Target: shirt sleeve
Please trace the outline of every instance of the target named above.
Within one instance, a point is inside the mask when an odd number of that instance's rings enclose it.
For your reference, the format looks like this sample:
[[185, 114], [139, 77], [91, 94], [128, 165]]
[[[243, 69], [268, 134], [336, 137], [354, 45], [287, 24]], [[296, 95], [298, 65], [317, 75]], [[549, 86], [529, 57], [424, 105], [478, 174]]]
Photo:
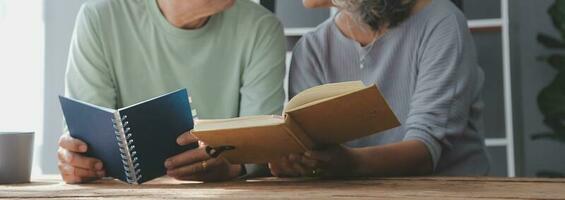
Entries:
[[96, 28], [98, 24], [95, 10], [89, 8], [88, 4], [84, 4], [80, 10], [76, 22], [75, 27], [70, 46], [70, 50], [68, 58], [65, 83], [66, 96], [70, 97], [101, 106], [112, 108], [116, 108], [116, 91], [115, 86], [111, 77], [109, 66], [105, 58], [104, 53], [99, 35], [100, 30]]
[[245, 67], [242, 77], [242, 85], [240, 89], [241, 100], [240, 101], [240, 116], [263, 114], [274, 114], [281, 115], [284, 102], [284, 90], [283, 86], [285, 73], [285, 63], [286, 41], [281, 23], [273, 15], [268, 15], [258, 19], [258, 32], [255, 40], [250, 63]]
[[289, 70], [289, 88], [288, 95], [289, 99], [290, 99], [299, 93], [309, 88], [323, 84], [321, 77], [323, 73], [318, 69], [321, 69], [321, 65], [314, 54], [314, 50], [311, 43], [311, 37], [308, 35], [306, 35], [298, 41], [293, 50], [292, 58]]
[[476, 99], [477, 93], [480, 89], [480, 74], [472, 41], [465, 41], [461, 38], [471, 38], [467, 26], [456, 16], [450, 16], [443, 19], [433, 26], [419, 53], [420, 57], [415, 91], [411, 100], [409, 113], [405, 124], [406, 130], [405, 140], [419, 140], [426, 145], [431, 155], [435, 171], [443, 150], [453, 148], [449, 139], [462, 137], [467, 126], [471, 105]]

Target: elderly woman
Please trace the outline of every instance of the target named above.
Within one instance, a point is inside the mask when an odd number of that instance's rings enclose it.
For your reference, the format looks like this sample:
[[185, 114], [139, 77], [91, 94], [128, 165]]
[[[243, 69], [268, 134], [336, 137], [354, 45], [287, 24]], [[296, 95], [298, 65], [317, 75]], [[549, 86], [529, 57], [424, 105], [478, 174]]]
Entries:
[[486, 175], [489, 170], [489, 161], [482, 135], [481, 117], [482, 103], [480, 97], [484, 76], [477, 63], [475, 48], [464, 16], [450, 1], [443, 0], [303, 0], [306, 7], [336, 6], [340, 11], [334, 18], [323, 23], [314, 31], [305, 35], [296, 45], [290, 70], [289, 91], [290, 98], [306, 88], [328, 83], [355, 80], [361, 80], [366, 84], [374, 84], [378, 86], [402, 124], [400, 127], [341, 145], [329, 147], [298, 155], [291, 155], [269, 164], [272, 174], [278, 176], [307, 176], [312, 175], [336, 177], [367, 176], [455, 175], [460, 176]]

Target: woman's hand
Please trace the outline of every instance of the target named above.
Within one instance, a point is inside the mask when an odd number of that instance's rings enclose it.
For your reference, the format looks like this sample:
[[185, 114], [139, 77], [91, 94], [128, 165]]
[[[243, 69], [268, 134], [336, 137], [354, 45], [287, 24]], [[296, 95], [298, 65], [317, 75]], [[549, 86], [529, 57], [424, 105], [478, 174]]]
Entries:
[[359, 172], [359, 154], [357, 150], [339, 145], [333, 146], [323, 150], [307, 152], [301, 155], [293, 154], [276, 161], [269, 163], [269, 167], [273, 176], [284, 177], [309, 176], [337, 177], [350, 176], [356, 176]]
[[433, 173], [433, 163], [429, 152], [425, 144], [417, 140], [410, 140], [397, 143], [360, 148], [350, 148], [342, 146], [333, 146], [324, 150], [307, 152], [302, 155], [291, 155], [280, 160], [270, 163], [269, 166], [273, 175], [281, 177], [290, 176], [312, 176], [335, 177], [374, 176], [378, 177], [387, 176], [404, 176], [427, 175]]
[[[239, 176], [242, 170], [242, 165], [232, 165], [220, 157], [216, 158], [212, 158], [207, 154], [204, 143], [200, 143], [200, 147], [196, 149], [186, 151], [170, 158], [165, 161], [165, 166], [167, 169], [167, 175], [180, 180], [187, 180], [211, 182], [214, 181], [223, 181], [233, 179]], [[198, 141], [190, 132], [186, 132], [177, 138], [177, 143], [180, 145], [187, 145]]]
[[105, 171], [103, 167], [103, 163], [97, 159], [84, 156], [81, 153], [87, 152], [88, 147], [83, 141], [73, 138], [69, 134], [65, 134], [60, 137], [59, 141], [58, 160], [59, 160], [58, 165], [59, 170], [63, 179], [66, 183], [73, 184], [82, 183], [95, 180], [101, 178], [105, 176]]
[[290, 155], [282, 158], [276, 161], [270, 162], [268, 165], [272, 175], [279, 177], [291, 177], [306, 176], [310, 176], [315, 168], [306, 166], [302, 164], [300, 160], [304, 159], [302, 155], [294, 154]]

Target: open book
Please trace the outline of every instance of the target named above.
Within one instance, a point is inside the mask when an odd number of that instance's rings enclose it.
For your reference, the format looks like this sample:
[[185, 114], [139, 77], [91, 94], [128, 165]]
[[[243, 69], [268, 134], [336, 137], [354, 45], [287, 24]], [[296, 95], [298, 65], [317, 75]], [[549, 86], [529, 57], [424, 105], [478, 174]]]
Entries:
[[262, 163], [274, 160], [293, 153], [300, 153], [333, 144], [340, 144], [355, 139], [370, 135], [399, 126], [399, 122], [378, 89], [376, 85], [365, 87], [362, 82], [358, 81], [322, 85], [308, 89], [300, 93], [291, 100], [284, 110], [283, 116], [252, 116], [221, 120], [201, 120], [196, 123], [193, 133], [196, 137], [214, 149], [224, 150], [220, 155], [233, 164]]

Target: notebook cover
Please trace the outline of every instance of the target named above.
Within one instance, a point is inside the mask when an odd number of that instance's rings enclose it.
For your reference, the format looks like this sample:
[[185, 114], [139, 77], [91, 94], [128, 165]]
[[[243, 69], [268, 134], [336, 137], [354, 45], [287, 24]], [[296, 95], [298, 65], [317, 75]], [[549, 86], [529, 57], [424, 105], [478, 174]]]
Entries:
[[190, 149], [196, 148], [198, 144], [183, 146], [179, 146], [176, 142], [177, 137], [186, 132], [193, 129], [194, 126], [188, 96], [186, 89], [182, 89], [126, 108], [120, 109], [119, 112], [122, 117], [127, 116], [128, 126], [133, 136], [134, 143], [142, 176], [138, 183], [142, 183], [161, 176], [165, 175], [166, 171], [164, 164], [165, 160], [170, 157]]
[[106, 170], [106, 174], [111, 177], [127, 182], [124, 172], [119, 149], [114, 131], [112, 120], [116, 111], [81, 102], [64, 97], [59, 97], [60, 102], [70, 135], [85, 142], [88, 146], [88, 150], [84, 155], [97, 158], [102, 161]]
[[117, 111], [82, 102], [61, 96], [60, 101], [67, 125], [71, 136], [84, 141], [90, 147], [86, 155], [100, 159], [104, 164], [108, 176], [127, 182], [126, 176], [112, 120], [117, 112], [122, 116], [127, 115], [128, 124], [125, 128], [130, 128], [130, 133], [132, 133], [137, 157], [142, 176], [138, 183], [142, 183], [164, 175], [166, 171], [163, 163], [167, 158], [190, 149], [196, 148], [197, 144], [182, 146], [177, 145], [176, 140], [182, 133], [193, 129], [193, 123], [187, 90], [183, 89], [124, 108]]

